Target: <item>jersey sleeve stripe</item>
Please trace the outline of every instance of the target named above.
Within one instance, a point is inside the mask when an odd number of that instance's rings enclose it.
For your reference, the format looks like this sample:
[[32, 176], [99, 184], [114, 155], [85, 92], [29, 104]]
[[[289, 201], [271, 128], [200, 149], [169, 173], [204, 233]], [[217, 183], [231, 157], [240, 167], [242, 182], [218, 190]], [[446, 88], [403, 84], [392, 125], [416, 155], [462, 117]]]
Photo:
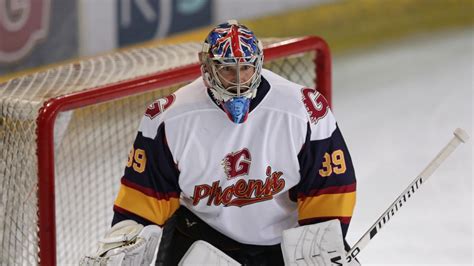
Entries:
[[150, 188], [148, 188], [132, 182], [128, 180], [124, 177], [122, 177], [121, 182], [122, 185], [135, 190], [139, 191], [144, 194], [148, 196], [153, 197], [159, 200], [168, 200], [171, 198], [179, 198], [179, 192], [168, 192], [164, 193], [162, 192], [158, 192]]
[[340, 219], [338, 220], [342, 223], [340, 224], [349, 224], [351, 220], [352, 217], [348, 217], [338, 216], [340, 217], [334, 216], [328, 216], [326, 217], [312, 218], [301, 220], [299, 220], [299, 224], [301, 225], [312, 224], [327, 221], [335, 219]]
[[336, 194], [354, 192], [356, 191], [356, 183], [353, 183], [353, 184], [341, 186], [334, 186], [321, 189], [318, 189], [312, 190], [306, 195], [302, 193], [298, 193], [298, 199], [304, 201], [306, 197], [314, 197], [319, 196], [325, 194]]
[[298, 204], [299, 215], [298, 220], [302, 220], [311, 218], [315, 218], [331, 216], [336, 216], [351, 217], [353, 212], [354, 207], [356, 198], [356, 192], [348, 192], [350, 193], [326, 194], [313, 197], [307, 197], [303, 200], [299, 199]]
[[119, 192], [114, 204], [118, 207], [141, 217], [159, 225], [163, 225], [168, 218], [177, 210], [180, 205], [179, 198], [159, 199], [147, 195], [142, 192], [126, 186], [125, 185], [121, 185]]
[[113, 220], [112, 225], [114, 225], [119, 222], [125, 220], [133, 220], [145, 226], [148, 225], [155, 224], [155, 223], [137, 215], [119, 207], [120, 206], [114, 205], [113, 208], [114, 212], [114, 216]]

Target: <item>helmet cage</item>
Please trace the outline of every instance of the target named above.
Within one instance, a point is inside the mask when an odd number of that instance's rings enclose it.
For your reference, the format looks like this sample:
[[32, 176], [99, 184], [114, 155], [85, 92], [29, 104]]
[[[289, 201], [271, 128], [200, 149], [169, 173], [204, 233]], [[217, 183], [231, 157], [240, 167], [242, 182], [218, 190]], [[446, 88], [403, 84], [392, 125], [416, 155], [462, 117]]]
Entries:
[[[256, 90], [261, 81], [262, 57], [261, 55], [253, 55], [251, 56], [243, 57], [221, 58], [208, 58], [206, 66], [208, 70], [211, 88], [214, 92], [215, 95], [218, 100], [227, 101], [231, 98], [236, 97], [240, 97], [255, 98]], [[229, 81], [223, 74], [224, 69], [228, 67], [235, 69], [235, 79]], [[249, 67], [254, 70], [252, 75], [246, 80], [241, 80], [242, 70], [246, 71]], [[223, 85], [227, 83], [227, 87]]]

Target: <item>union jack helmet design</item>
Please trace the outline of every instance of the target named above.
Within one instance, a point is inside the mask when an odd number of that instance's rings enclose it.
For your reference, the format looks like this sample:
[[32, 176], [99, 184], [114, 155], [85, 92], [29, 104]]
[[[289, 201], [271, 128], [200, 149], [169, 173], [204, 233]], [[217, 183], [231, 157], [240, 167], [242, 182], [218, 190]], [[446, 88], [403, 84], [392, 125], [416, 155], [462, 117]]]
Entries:
[[[242, 97], [250, 99], [255, 97], [257, 88], [261, 80], [261, 71], [263, 63], [263, 47], [260, 41], [256, 37], [253, 32], [243, 25], [234, 20], [230, 20], [227, 22], [219, 25], [210, 32], [203, 44], [202, 50], [199, 54], [200, 63], [204, 81], [217, 100], [224, 103], [235, 97]], [[221, 69], [231, 67], [237, 71], [237, 78], [234, 80], [226, 80], [220, 72]], [[247, 80], [242, 80], [244, 76], [243, 69], [249, 68], [255, 69], [253, 73]]]

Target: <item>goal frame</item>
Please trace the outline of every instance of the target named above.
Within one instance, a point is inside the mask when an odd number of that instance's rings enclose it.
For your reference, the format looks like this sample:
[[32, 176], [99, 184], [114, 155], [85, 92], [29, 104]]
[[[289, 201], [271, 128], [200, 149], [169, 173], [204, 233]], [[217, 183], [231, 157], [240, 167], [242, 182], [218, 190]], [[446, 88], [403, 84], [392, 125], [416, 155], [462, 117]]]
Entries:
[[[38, 228], [38, 235], [39, 257], [40, 264], [47, 265], [56, 265], [56, 232], [55, 209], [55, 180], [54, 127], [55, 121], [59, 113], [90, 105], [104, 102], [161, 88], [182, 82], [191, 81], [201, 75], [199, 63], [189, 65], [120, 82], [65, 95], [47, 100], [40, 109], [37, 120], [37, 140], [38, 178]], [[314, 63], [316, 68], [316, 87], [325, 97], [331, 106], [331, 85], [331, 57], [328, 45], [322, 38], [314, 36], [303, 37], [291, 39], [275, 43], [265, 47], [264, 52], [265, 62], [294, 54], [315, 51]]]

